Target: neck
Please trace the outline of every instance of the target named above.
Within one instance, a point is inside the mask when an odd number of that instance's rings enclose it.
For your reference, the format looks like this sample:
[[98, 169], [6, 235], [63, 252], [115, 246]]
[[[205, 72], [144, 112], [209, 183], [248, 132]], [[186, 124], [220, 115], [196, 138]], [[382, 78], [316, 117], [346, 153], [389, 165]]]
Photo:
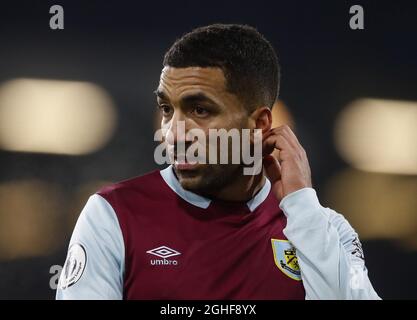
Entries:
[[220, 200], [227, 201], [241, 202], [248, 201], [254, 197], [261, 189], [264, 186], [266, 179], [262, 172], [260, 174], [252, 176], [248, 175], [241, 175], [236, 178], [234, 182], [217, 191], [216, 191], [206, 195], [212, 199], [216, 199]]

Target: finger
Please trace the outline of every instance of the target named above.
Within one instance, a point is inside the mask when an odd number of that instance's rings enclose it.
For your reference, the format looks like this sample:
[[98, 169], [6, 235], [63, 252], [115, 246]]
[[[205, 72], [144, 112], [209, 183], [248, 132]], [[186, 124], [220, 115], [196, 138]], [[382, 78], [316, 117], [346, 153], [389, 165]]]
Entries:
[[281, 135], [292, 139], [291, 135], [286, 132], [285, 126], [282, 126], [278, 127], [271, 129], [263, 134], [262, 139], [262, 141], [268, 140], [271, 136], [276, 136]]
[[293, 131], [289, 126], [285, 125], [283, 126], [282, 127], [282, 132], [284, 136], [286, 136], [290, 144], [295, 148], [302, 148], [302, 147], [297, 137]]
[[268, 155], [264, 157], [263, 162], [266, 174], [268, 178], [272, 183], [277, 181], [281, 179], [281, 167], [277, 159], [271, 155]]
[[264, 140], [270, 136], [270, 135], [274, 133], [274, 129], [273, 128], [267, 131], [262, 133], [262, 140]]
[[275, 149], [281, 150], [285, 150], [289, 152], [290, 152], [294, 149], [293, 148], [289, 143], [287, 140], [287, 137], [286, 137], [280, 133], [275, 133], [274, 135], [270, 135], [267, 139], [263, 141], [262, 149], [263, 151], [263, 155], [267, 155], [272, 153]]

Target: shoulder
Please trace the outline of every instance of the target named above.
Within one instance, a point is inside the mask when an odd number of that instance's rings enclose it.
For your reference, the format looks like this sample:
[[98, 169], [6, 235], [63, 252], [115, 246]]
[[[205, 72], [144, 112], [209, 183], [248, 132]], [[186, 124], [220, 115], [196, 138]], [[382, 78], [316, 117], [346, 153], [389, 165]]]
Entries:
[[168, 196], [172, 192], [166, 184], [159, 170], [155, 170], [146, 174], [125, 180], [112, 184], [106, 186], [97, 191], [96, 194], [105, 200], [112, 209], [112, 211], [117, 217], [122, 231], [131, 227], [131, 222], [134, 221], [136, 222], [139, 217], [145, 218], [149, 216], [149, 213], [154, 211], [170, 201], [161, 201], [161, 199], [167, 200]]
[[152, 193], [156, 190], [160, 189], [163, 184], [163, 180], [158, 169], [154, 171], [138, 176], [117, 182], [103, 187], [95, 193], [99, 195], [105, 199], [110, 202], [115, 199], [127, 195], [129, 196], [133, 194], [138, 195], [144, 195]]

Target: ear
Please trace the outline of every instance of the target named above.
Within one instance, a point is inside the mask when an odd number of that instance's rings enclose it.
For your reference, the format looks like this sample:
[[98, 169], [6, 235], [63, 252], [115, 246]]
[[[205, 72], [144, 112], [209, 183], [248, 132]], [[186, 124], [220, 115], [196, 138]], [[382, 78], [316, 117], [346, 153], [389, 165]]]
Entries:
[[254, 126], [254, 129], [261, 129], [263, 134], [269, 131], [272, 127], [272, 115], [271, 111], [268, 107], [264, 106], [258, 108], [254, 110], [250, 116], [251, 119]]

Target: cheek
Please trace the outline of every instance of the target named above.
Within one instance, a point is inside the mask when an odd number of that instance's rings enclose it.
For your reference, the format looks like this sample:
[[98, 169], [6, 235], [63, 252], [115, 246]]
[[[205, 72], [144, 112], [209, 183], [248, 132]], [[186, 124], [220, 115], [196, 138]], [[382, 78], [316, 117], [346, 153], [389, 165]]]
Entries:
[[246, 112], [242, 112], [242, 110], [238, 109], [239, 110], [235, 110], [231, 108], [231, 111], [226, 113], [222, 118], [221, 121], [223, 123], [223, 127], [226, 129], [238, 128], [236, 129], [246, 128], [247, 124], [248, 116]]
[[160, 124], [161, 129], [165, 131], [169, 129], [171, 121], [166, 121], [163, 119], [161, 119], [161, 126]]
[[170, 121], [166, 122], [162, 121], [161, 126], [160, 132], [161, 132], [163, 142], [168, 146], [170, 146], [172, 147], [177, 139], [176, 135], [178, 134], [177, 129], [172, 127], [173, 123], [174, 122]]
[[162, 120], [161, 123], [160, 129], [159, 129], [162, 135], [164, 141], [166, 141], [169, 129], [170, 128], [170, 124], [168, 123], [164, 123]]
[[226, 114], [218, 115], [217, 116], [212, 118], [207, 125], [208, 128], [219, 129], [224, 129], [228, 130], [232, 128], [236, 128], [237, 121], [236, 120], [236, 116], [230, 113]]
[[248, 114], [245, 112], [237, 112], [232, 116], [232, 120], [236, 128], [248, 128], [248, 124], [249, 118]]

